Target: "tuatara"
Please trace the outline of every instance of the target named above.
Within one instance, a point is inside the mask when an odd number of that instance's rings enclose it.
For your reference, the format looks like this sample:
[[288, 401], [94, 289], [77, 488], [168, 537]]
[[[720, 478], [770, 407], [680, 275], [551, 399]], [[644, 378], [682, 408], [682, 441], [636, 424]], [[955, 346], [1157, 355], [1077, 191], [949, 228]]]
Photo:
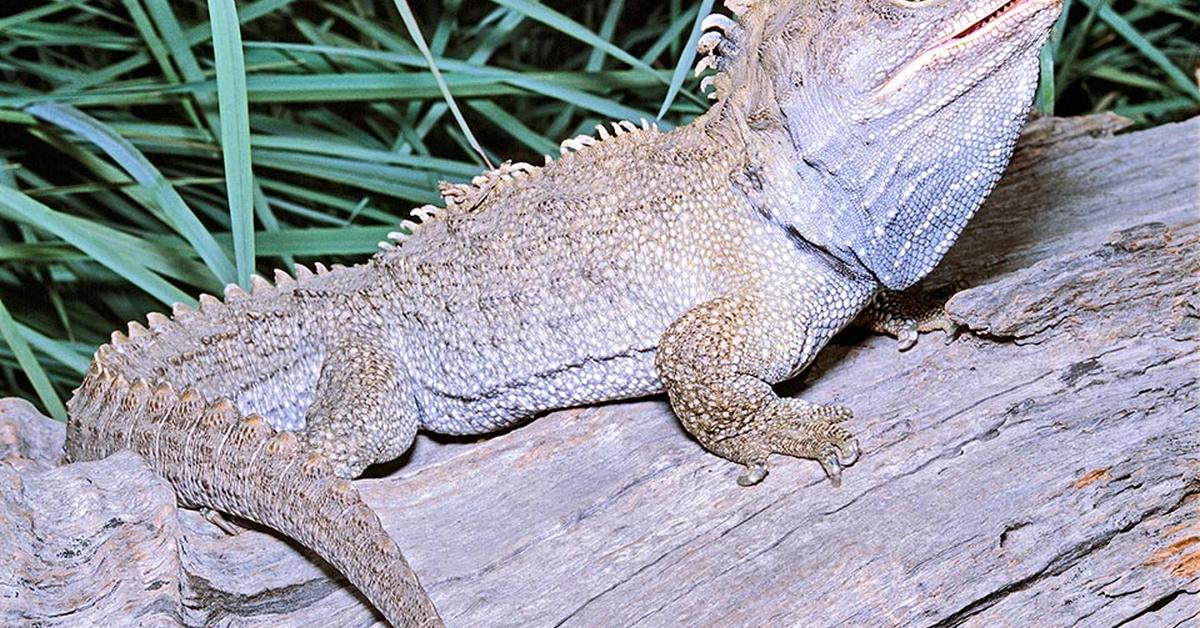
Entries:
[[256, 277], [251, 294], [230, 285], [223, 301], [204, 295], [199, 311], [177, 306], [171, 316], [152, 314], [103, 346], [69, 405], [68, 454], [71, 460], [96, 459], [128, 447], [140, 453], [173, 484], [182, 503], [256, 520], [302, 542], [337, 567], [396, 625], [438, 625], [440, 618], [399, 549], [349, 481], [367, 466], [400, 457], [420, 430], [446, 434], [480, 434], [511, 426], [551, 409], [665, 392], [685, 428], [708, 450], [744, 467], [742, 485], [763, 480], [771, 454], [815, 459], [835, 482], [860, 451], [843, 424], [850, 409], [777, 396], [771, 386], [802, 371], [832, 336], [867, 309], [873, 326], [906, 339], [932, 323], [886, 307], [915, 300], [900, 295], [936, 266], [1004, 170], [1038, 82], [1038, 51], [1061, 9], [1061, 0], [729, 0], [735, 19], [713, 16], [699, 45], [716, 103], [690, 125], [661, 133], [652, 124], [619, 122], [563, 143], [561, 157], [540, 167], [510, 162], [463, 185], [444, 185], [445, 208], [424, 207], [365, 265], [275, 273], [274, 284]]

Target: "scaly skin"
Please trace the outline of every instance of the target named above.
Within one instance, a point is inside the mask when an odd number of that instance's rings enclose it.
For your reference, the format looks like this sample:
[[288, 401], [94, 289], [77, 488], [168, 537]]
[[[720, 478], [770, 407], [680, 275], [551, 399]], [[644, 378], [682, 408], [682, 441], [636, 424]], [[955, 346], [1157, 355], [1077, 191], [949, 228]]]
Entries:
[[277, 274], [275, 287], [259, 279], [251, 296], [232, 286], [223, 302], [203, 297], [200, 312], [177, 308], [173, 320], [157, 314], [101, 348], [69, 407], [68, 456], [73, 460], [96, 459], [128, 446], [141, 454], [174, 485], [182, 503], [230, 513], [273, 527], [312, 548], [338, 568], [396, 625], [438, 625], [442, 622], [400, 552], [346, 478], [404, 453], [418, 431], [472, 435], [502, 429], [553, 408], [666, 392], [682, 424], [707, 449], [744, 467], [739, 484], [759, 483], [773, 454], [815, 459], [835, 483], [859, 454], [857, 441], [839, 424], [851, 416], [849, 409], [777, 397], [771, 386], [803, 370], [831, 337], [863, 311], [871, 327], [899, 335], [903, 346], [936, 321], [919, 297], [896, 295], [928, 273], [944, 254], [1006, 165], [1036, 82], [1037, 50], [1058, 12], [1060, 0], [1022, 0], [978, 29], [1000, 0], [912, 3], [899, 0], [738, 1], [728, 4], [740, 19], [712, 18], [700, 46], [718, 104], [691, 125], [668, 133], [624, 123], [563, 143], [564, 157], [541, 168], [509, 163], [465, 186], [444, 185], [447, 208], [418, 208], [402, 239], [359, 267]]

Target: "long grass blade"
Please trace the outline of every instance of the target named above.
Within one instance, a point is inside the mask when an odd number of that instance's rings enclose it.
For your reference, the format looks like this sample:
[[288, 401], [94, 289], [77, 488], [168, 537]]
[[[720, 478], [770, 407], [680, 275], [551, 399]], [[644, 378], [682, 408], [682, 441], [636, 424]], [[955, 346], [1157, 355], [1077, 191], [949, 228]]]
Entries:
[[406, 0], [395, 0], [395, 4], [400, 12], [404, 23], [411, 37], [428, 64], [429, 69], [437, 83], [440, 92], [445, 102], [450, 109], [459, 127], [472, 148], [478, 153], [489, 169], [495, 168], [486, 153], [473, 134], [457, 105], [420, 30], [413, 14]]
[[658, 73], [643, 61], [614, 45], [567, 16], [533, 0], [491, 0], [495, 3], [521, 13], [585, 44], [602, 51], [635, 69], [640, 70], [665, 82]]
[[6, 213], [9, 220], [27, 222], [68, 242], [102, 265], [166, 304], [178, 302], [191, 303], [193, 299], [136, 261], [127, 249], [114, 247], [110, 242], [98, 237], [95, 226], [88, 221], [56, 212], [43, 204], [10, 187], [0, 185], [0, 213]]
[[44, 408], [57, 420], [65, 422], [67, 418], [66, 409], [42, 367], [34, 355], [2, 300], [0, 300], [0, 334], [13, 352], [20, 367], [28, 378]]
[[233, 229], [233, 244], [238, 282], [247, 287], [255, 268], [254, 214], [254, 197], [250, 142], [250, 130], [245, 67], [237, 12], [233, 0], [208, 0], [213, 36], [220, 123], [220, 134], [230, 219]]
[[1144, 36], [1129, 22], [1107, 4], [1102, 4], [1107, 0], [1080, 0], [1088, 7], [1097, 7], [1097, 16], [1168, 76], [1177, 88], [1196, 101], [1200, 103], [1200, 86], [1191, 79], [1160, 50]]
[[67, 369], [77, 376], [84, 375], [91, 361], [92, 354], [91, 347], [81, 348], [75, 343], [53, 339], [17, 321], [16, 327], [32, 349], [42, 353]]
[[235, 279], [235, 268], [203, 225], [168, 181], [132, 144], [97, 120], [72, 107], [53, 103], [41, 103], [27, 108], [26, 112], [88, 139], [122, 167], [132, 178], [151, 192], [174, 229], [188, 241], [215, 276], [225, 283], [232, 283]]
[[702, 22], [711, 12], [715, 0], [702, 0], [701, 4], [686, 44], [673, 73], [666, 96], [657, 114], [656, 118], [661, 120], [670, 108], [683, 83], [694, 64], [697, 44], [702, 32]]

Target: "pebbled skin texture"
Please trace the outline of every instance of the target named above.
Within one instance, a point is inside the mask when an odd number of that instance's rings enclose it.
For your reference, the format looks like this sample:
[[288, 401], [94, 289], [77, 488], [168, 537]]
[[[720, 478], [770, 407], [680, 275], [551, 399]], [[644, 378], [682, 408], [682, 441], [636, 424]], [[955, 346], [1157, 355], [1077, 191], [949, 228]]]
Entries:
[[863, 322], [910, 345], [917, 332], [939, 326], [924, 297], [896, 295], [934, 268], [1006, 165], [1036, 83], [1037, 51], [1061, 7], [1058, 0], [1020, 0], [981, 28], [973, 27], [1003, 4], [998, 0], [953, 3], [894, 0], [738, 1], [727, 3], [738, 18], [707, 21], [722, 33], [702, 41], [717, 103], [692, 124], [668, 133], [624, 121], [563, 143], [563, 157], [542, 167], [507, 163], [465, 185], [442, 185], [446, 208], [422, 207], [368, 264], [275, 274], [275, 284], [255, 277], [252, 295], [231, 285], [223, 301], [203, 296], [199, 312], [177, 306], [171, 318], [155, 313], [98, 349], [90, 371], [70, 402], [67, 451], [70, 460], [94, 459], [132, 447], [172, 482], [183, 504], [225, 512], [270, 526], [310, 547], [344, 573], [395, 626], [437, 626], [442, 621], [397, 546], [348, 481], [369, 465], [399, 457], [419, 431], [475, 435], [502, 429], [556, 408], [666, 392], [683, 425], [708, 450], [742, 466], [741, 485], [759, 483], [773, 454], [814, 459], [835, 483], [859, 455], [859, 444], [842, 425], [851, 410], [778, 397], [771, 386], [802, 371], [831, 337], [865, 310]]

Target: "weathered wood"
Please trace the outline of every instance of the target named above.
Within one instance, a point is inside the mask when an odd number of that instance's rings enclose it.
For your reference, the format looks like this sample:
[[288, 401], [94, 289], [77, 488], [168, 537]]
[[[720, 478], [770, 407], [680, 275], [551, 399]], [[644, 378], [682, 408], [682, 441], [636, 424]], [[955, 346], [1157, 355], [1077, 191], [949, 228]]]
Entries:
[[181, 535], [178, 511], [170, 485], [156, 476], [140, 457], [126, 450], [103, 461], [54, 467], [61, 457], [64, 426], [38, 415], [32, 406], [20, 399], [7, 399], [0, 403], [0, 433], [6, 434], [6, 445], [22, 442], [24, 447], [2, 447], [0, 474], [0, 625], [14, 626], [44, 623], [63, 625], [97, 624], [108, 618], [124, 617], [146, 625], [169, 625], [178, 614], [180, 578], [184, 577], [178, 544]]
[[[1200, 172], [1200, 119], [1114, 137], [1115, 117], [1039, 121], [1027, 133], [1009, 174], [932, 281], [964, 280], [972, 287], [950, 300], [949, 311], [971, 331], [949, 346], [930, 336], [904, 354], [889, 339], [849, 332], [825, 351], [805, 380], [785, 387], [814, 401], [850, 404], [864, 455], [834, 490], [813, 463], [778, 459], [764, 484], [748, 490], [735, 485], [736, 468], [706, 453], [680, 429], [663, 401], [655, 400], [554, 413], [517, 430], [474, 442], [421, 437], [414, 452], [387, 477], [357, 482], [408, 555], [450, 625], [975, 625], [1184, 626], [1200, 618]], [[255, 625], [308, 624], [371, 625], [378, 618], [331, 570], [270, 533], [251, 530], [229, 538], [193, 511], [175, 511], [165, 485], [126, 453], [103, 461], [42, 471], [29, 461], [0, 471], [0, 623], [92, 624], [118, 611], [142, 621]], [[23, 402], [0, 402], [0, 454], [22, 437], [50, 439], [50, 452], [62, 435], [35, 436], [39, 420]]]

